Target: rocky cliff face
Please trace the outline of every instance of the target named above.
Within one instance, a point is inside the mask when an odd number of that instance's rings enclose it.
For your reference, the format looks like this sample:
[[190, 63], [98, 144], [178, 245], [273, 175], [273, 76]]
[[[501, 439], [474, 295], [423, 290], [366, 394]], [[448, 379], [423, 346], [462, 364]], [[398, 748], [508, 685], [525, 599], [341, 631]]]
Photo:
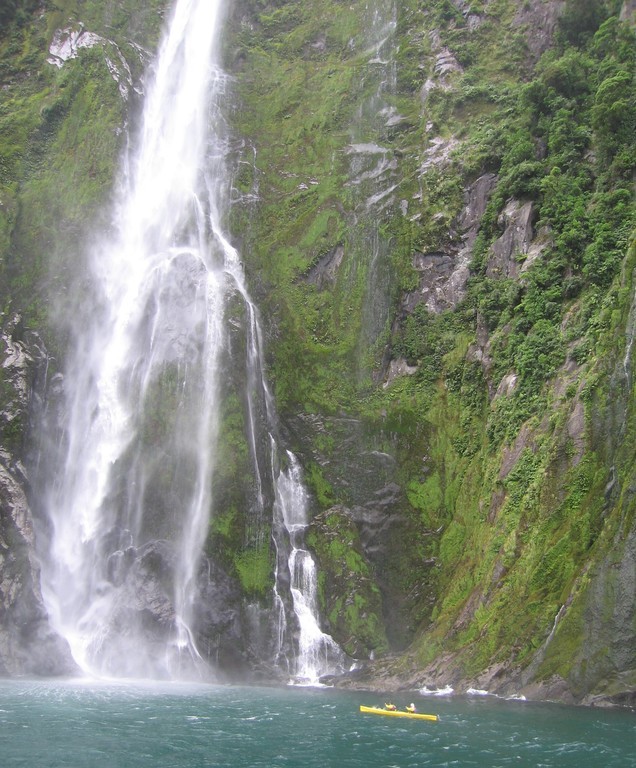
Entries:
[[40, 591], [39, 568], [35, 552], [34, 521], [27, 496], [29, 487], [27, 470], [20, 459], [29, 421], [33, 371], [47, 360], [41, 342], [35, 334], [23, 331], [20, 316], [13, 316], [5, 320], [0, 342], [2, 349], [2, 379], [3, 405], [0, 418], [4, 440], [0, 455], [0, 673], [7, 675], [46, 675], [69, 674], [76, 669], [66, 643], [50, 629]]
[[[634, 3], [561, 0], [400, 3], [241, 2], [233, 4], [225, 42], [233, 93], [226, 117], [232, 129], [233, 197], [230, 226], [267, 328], [269, 367], [286, 434], [303, 464], [314, 502], [310, 541], [320, 565], [324, 626], [357, 659], [374, 659], [351, 685], [472, 685], [584, 703], [630, 702], [636, 685], [634, 643], [633, 291], [634, 43]], [[20, 309], [26, 331], [38, 330], [61, 358], [67, 340], [62, 321], [69, 280], [87, 217], [98, 215], [117, 158], [123, 120], [134, 118], [140, 75], [159, 22], [161, 4], [86, 3], [79, 26], [70, 25], [62, 10], [37, 18], [26, 46], [17, 20], [2, 42], [2, 90], [9, 116], [0, 115], [0, 245], [5, 283], [5, 371], [12, 371], [16, 336], [10, 320]], [[35, 352], [3, 391], [3, 584], [2, 652], [6, 672], [46, 670], [38, 653], [46, 633], [29, 535], [24, 421], [12, 417], [19, 390], [20, 414], [28, 414]], [[230, 666], [249, 667], [251, 651], [242, 646], [240, 579], [231, 556], [243, 526], [239, 437], [228, 431], [222, 488], [228, 512], [213, 523], [208, 549], [220, 569], [202, 593], [201, 640], [216, 654], [221, 632]], [[20, 626], [33, 641], [26, 655], [16, 650]]]
[[[606, 382], [623, 356], [632, 287], [627, 216], [617, 252], [609, 240], [600, 252], [602, 192], [622, 150], [605, 145], [598, 106], [631, 55], [606, 58], [608, 34], [631, 38], [624, 5], [596, 3], [432, 3], [423, 8], [407, 2], [398, 4], [378, 49], [368, 44], [363, 9], [320, 3], [313, 13], [292, 2], [262, 10], [247, 2], [236, 8], [238, 127], [251, 146], [237, 177], [237, 191], [258, 190], [252, 197], [238, 195], [234, 212], [247, 260], [257, 272], [272, 323], [272, 365], [279, 399], [316, 494], [314, 546], [324, 572], [324, 608], [337, 637], [363, 656], [384, 648], [409, 648], [396, 663], [375, 662], [361, 684], [472, 685], [589, 702], [596, 696], [625, 700], [633, 686], [633, 663], [596, 634], [596, 657], [583, 676], [567, 658], [588, 659], [592, 604], [631, 636], [632, 597], [615, 601], [606, 582], [607, 550], [622, 550], [621, 568], [634, 572], [628, 542], [631, 503], [617, 490], [632, 483], [629, 459], [619, 464], [605, 443], [619, 418]], [[376, 114], [355, 137], [353, 164], [349, 129], [375, 98]], [[356, 554], [345, 567], [333, 541], [336, 530]], [[383, 328], [361, 336], [369, 311], [381, 317], [389, 306]], [[618, 196], [632, 197], [629, 170], [616, 185]], [[379, 617], [385, 635], [367, 631]], [[633, 147], [633, 132], [626, 128], [624, 147]], [[366, 585], [379, 589], [380, 606]], [[611, 485], [611, 502], [601, 503]]]

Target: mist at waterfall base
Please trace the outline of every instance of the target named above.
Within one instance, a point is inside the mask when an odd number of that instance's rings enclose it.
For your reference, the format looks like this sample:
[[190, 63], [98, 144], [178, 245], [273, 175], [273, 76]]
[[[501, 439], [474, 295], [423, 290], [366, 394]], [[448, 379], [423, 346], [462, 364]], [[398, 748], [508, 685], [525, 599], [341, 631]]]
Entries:
[[377, 695], [291, 687], [275, 689], [207, 686], [172, 683], [148, 686], [124, 684], [108, 685], [0, 680], [0, 752], [3, 766], [38, 768], [200, 768], [209, 767], [276, 768], [313, 768], [459, 766], [543, 768], [624, 768], [636, 760], [636, 724], [633, 713], [498, 700], [491, 697], [426, 698], [409, 693], [395, 699], [400, 706], [414, 699], [420, 711], [439, 714], [439, 722], [397, 720], [358, 713], [359, 704], [383, 704]]
[[[342, 672], [340, 648], [318, 627], [312, 557], [302, 546], [307, 524], [302, 476], [294, 456], [281, 445], [275, 409], [264, 372], [260, 321], [248, 292], [239, 255], [223, 228], [231, 184], [225, 164], [229, 145], [222, 118], [227, 79], [217, 60], [223, 13], [223, 0], [176, 0], [153, 70], [149, 73], [139, 131], [132, 131], [107, 233], [95, 233], [80, 288], [87, 294], [67, 320], [72, 349], [59, 390], [63, 393], [44, 421], [49, 427], [48, 481], [42, 482], [46, 522], [39, 537], [43, 596], [54, 628], [68, 643], [76, 665], [91, 676], [161, 679], [214, 679], [219, 667], [255, 663], [303, 682], [316, 682], [322, 674]], [[251, 552], [274, 551], [276, 582], [267, 605], [246, 605], [234, 576], [203, 552], [218, 503], [214, 493], [225, 398], [241, 403], [251, 480], [243, 504], [249, 515], [242, 545]]]

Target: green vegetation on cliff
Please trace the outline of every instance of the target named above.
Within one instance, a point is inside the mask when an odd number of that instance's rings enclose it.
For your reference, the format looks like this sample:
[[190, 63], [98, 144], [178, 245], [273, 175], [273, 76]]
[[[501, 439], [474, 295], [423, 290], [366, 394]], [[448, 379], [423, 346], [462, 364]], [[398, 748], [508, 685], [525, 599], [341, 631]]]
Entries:
[[[0, 260], [3, 312], [9, 310], [8, 299], [24, 315], [27, 327], [36, 328], [54, 341], [47, 329], [74, 298], [70, 293], [70, 286], [81, 260], [79, 255], [92, 226], [99, 220], [100, 209], [109, 197], [122, 146], [123, 128], [131, 108], [134, 115], [134, 92], [127, 77], [138, 77], [143, 67], [139, 54], [142, 46], [154, 46], [161, 21], [159, 10], [165, 3], [145, 4], [143, 11], [130, 11], [134, 3], [118, 2], [97, 3], [66, 0], [41, 10], [35, 3], [17, 2], [6, 7], [7, 25], [0, 24]], [[91, 47], [78, 46], [75, 57], [64, 62], [48, 52], [56, 34], [80, 33], [84, 28], [101, 38]]]
[[[382, 87], [375, 75], [379, 58], [363, 4], [244, 3], [235, 17], [238, 107], [234, 124], [249, 142], [238, 191], [254, 198], [239, 200], [233, 212], [249, 271], [257, 276], [265, 312], [271, 323], [271, 370], [282, 415], [305, 414], [299, 440], [317, 496], [323, 508], [334, 503], [372, 505], [371, 496], [336, 469], [357, 452], [360, 462], [371, 446], [396, 458], [392, 479], [403, 489], [393, 511], [411, 521], [399, 552], [363, 553], [378, 584], [395, 562], [419, 552], [417, 563], [382, 586], [384, 601], [409, 593], [408, 616], [419, 616], [411, 663], [422, 670], [445, 653], [453, 656], [451, 675], [467, 678], [501, 663], [541, 676], [568, 675], [569, 667], [537, 666], [555, 621], [551, 654], [576, 612], [583, 576], [602, 553], [611, 518], [623, 514], [607, 501], [606, 487], [616, 472], [611, 410], [629, 420], [630, 368], [619, 392], [606, 393], [601, 384], [625, 355], [632, 291], [628, 247], [634, 231], [633, 178], [636, 132], [633, 28], [618, 19], [621, 3], [496, 3], [406, 2], [385, 11], [385, 32], [394, 36]], [[462, 242], [470, 245], [466, 290], [433, 302], [437, 285], [449, 278], [437, 264], [456, 264]], [[363, 141], [393, 164], [389, 183], [379, 167], [357, 166], [350, 156]], [[361, 196], [364, 172], [376, 173], [378, 194], [390, 194], [391, 204], [373, 209]], [[336, 572], [340, 560], [317, 536], [311, 540], [325, 573]], [[365, 426], [347, 441], [332, 426], [344, 415]], [[370, 103], [395, 118], [381, 123], [366, 114], [366, 129], [355, 128]], [[386, 319], [373, 336], [365, 335], [370, 302]], [[395, 379], [388, 362], [402, 359], [410, 374]], [[586, 634], [581, 631], [567, 653], [580, 655]], [[329, 602], [356, 592], [344, 583]], [[475, 191], [487, 185], [482, 204]], [[617, 485], [630, 484], [628, 469]]]
[[[564, 679], [574, 696], [617, 694], [634, 688], [633, 627], [619, 594], [628, 587], [634, 560], [633, 378], [635, 231], [636, 106], [634, 25], [615, 0], [370, 2], [241, 0], [231, 6], [225, 46], [231, 96], [226, 116], [233, 137], [231, 229], [267, 330], [268, 373], [285, 430], [304, 466], [316, 513], [308, 540], [319, 561], [322, 611], [336, 639], [354, 656], [407, 648], [395, 669], [423, 680], [473, 680], [495, 668], [518, 683]], [[136, 117], [134, 90], [126, 100], [106, 61], [119, 50], [138, 79], [161, 23], [161, 2], [60, 2], [44, 8], [15, 0], [0, 10], [0, 263], [2, 312], [20, 311], [26, 328], [39, 330], [55, 352], [66, 344], [58, 319], [84, 237], [108, 197], [126, 121]], [[266, 600], [274, 563], [263, 520], [256, 531], [249, 515], [249, 458], [241, 404], [229, 387], [220, 418], [221, 443], [214, 492], [219, 504], [206, 549], [236, 576], [248, 598]], [[58, 68], [45, 60], [55, 31], [78, 24], [105, 39]], [[157, 437], [169, 415], [158, 413], [147, 438]]]

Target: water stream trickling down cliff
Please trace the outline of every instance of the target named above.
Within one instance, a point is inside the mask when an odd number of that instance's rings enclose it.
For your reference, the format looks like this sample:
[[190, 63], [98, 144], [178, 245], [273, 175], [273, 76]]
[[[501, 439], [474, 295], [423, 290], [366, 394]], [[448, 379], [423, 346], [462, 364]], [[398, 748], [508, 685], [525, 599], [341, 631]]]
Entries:
[[349, 180], [353, 209], [349, 224], [345, 250], [352, 254], [352, 279], [363, 277], [365, 298], [363, 310], [360, 341], [362, 349], [373, 347], [386, 329], [390, 313], [392, 277], [390, 271], [389, 246], [386, 238], [380, 234], [382, 221], [395, 210], [399, 184], [398, 163], [386, 143], [387, 136], [404, 120], [390, 102], [396, 88], [396, 66], [395, 59], [397, 12], [394, 2], [373, 2], [366, 5], [364, 46], [369, 65], [362, 69], [355, 86], [359, 93], [359, 104], [350, 126], [350, 142], [347, 148], [349, 159]]
[[263, 372], [261, 332], [257, 313], [246, 287], [239, 257], [222, 225], [228, 195], [222, 109], [227, 80], [218, 64], [219, 32], [223, 17], [221, 0], [177, 0], [146, 95], [140, 131], [125, 162], [110, 231], [90, 249], [85, 308], [73, 320], [73, 351], [64, 375], [63, 403], [54, 440], [61, 446], [46, 498], [49, 532], [41, 545], [43, 595], [54, 626], [69, 643], [75, 660], [85, 672], [97, 675], [160, 678], [215, 677], [211, 643], [202, 651], [198, 623], [205, 597], [201, 573], [209, 575], [212, 569], [203, 552], [215, 506], [213, 478], [218, 455], [221, 392], [227, 385], [226, 367], [231, 354], [229, 319], [242, 321], [241, 361], [232, 360], [233, 380], [241, 380], [252, 475], [251, 537], [272, 536], [276, 557], [276, 584], [266, 616], [272, 658], [263, 660], [295, 678], [312, 681], [341, 668], [342, 656], [334, 642], [318, 628], [313, 560], [302, 544], [306, 520], [305, 491], [294, 455], [280, 448], [274, 407]]

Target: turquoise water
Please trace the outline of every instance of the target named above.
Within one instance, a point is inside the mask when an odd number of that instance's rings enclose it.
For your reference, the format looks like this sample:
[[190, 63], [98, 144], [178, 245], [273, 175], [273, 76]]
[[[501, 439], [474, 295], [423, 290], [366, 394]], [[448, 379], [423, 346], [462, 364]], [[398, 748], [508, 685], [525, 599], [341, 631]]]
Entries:
[[[636, 716], [633, 712], [584, 709], [480, 697], [425, 698], [409, 695], [421, 711], [439, 714], [440, 722], [402, 720], [359, 714], [358, 704], [382, 704], [379, 696], [322, 689], [225, 687], [181, 685], [107, 684], [59, 682], [0, 681], [0, 764], [5, 768], [21, 766], [32, 768], [192, 768], [238, 766], [249, 768], [312, 768], [456, 766], [488, 766], [607, 768], [636, 766]], [[408, 704], [407, 697], [394, 697], [398, 705]]]

